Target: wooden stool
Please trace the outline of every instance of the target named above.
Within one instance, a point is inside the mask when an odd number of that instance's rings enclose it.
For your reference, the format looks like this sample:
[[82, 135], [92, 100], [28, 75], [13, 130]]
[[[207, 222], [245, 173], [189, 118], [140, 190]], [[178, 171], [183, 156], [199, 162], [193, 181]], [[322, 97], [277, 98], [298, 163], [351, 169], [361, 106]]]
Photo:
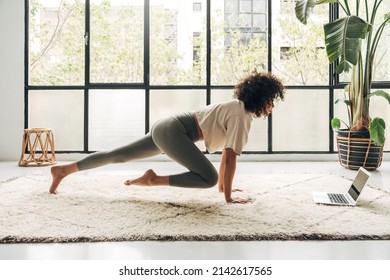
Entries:
[[[52, 165], [56, 163], [56, 160], [54, 148], [54, 140], [52, 130], [48, 128], [32, 128], [30, 129], [24, 129], [23, 141], [22, 146], [22, 152], [19, 163], [19, 166], [41, 166]], [[26, 159], [25, 157], [25, 153], [27, 154]]]

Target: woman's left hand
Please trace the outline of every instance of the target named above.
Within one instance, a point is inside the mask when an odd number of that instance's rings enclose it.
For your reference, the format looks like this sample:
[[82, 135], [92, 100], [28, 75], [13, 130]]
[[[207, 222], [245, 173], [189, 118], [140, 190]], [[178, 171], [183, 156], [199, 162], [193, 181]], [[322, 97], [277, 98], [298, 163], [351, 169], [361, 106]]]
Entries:
[[254, 199], [250, 198], [232, 198], [231, 201], [228, 202], [228, 204], [242, 204], [253, 203], [254, 201]]

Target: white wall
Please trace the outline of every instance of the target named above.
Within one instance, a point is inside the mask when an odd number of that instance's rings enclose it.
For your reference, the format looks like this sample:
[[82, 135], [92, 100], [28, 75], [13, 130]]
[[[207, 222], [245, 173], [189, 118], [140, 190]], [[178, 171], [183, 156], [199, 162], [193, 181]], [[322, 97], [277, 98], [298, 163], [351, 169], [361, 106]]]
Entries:
[[24, 0], [0, 0], [0, 95], [0, 161], [11, 160], [18, 160], [21, 152], [22, 138], [24, 123], [24, 23]]

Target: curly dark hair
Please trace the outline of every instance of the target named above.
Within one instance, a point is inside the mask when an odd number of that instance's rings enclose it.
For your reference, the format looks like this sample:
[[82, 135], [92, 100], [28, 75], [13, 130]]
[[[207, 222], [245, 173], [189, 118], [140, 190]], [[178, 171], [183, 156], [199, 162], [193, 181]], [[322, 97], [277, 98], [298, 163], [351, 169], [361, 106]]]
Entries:
[[240, 80], [234, 88], [234, 93], [233, 97], [237, 98], [239, 100], [243, 101], [246, 110], [255, 114], [256, 117], [265, 116], [269, 114], [268, 108], [272, 106], [273, 108], [275, 100], [284, 100], [285, 88], [281, 81], [270, 72], [258, 72], [255, 70], [250, 74]]

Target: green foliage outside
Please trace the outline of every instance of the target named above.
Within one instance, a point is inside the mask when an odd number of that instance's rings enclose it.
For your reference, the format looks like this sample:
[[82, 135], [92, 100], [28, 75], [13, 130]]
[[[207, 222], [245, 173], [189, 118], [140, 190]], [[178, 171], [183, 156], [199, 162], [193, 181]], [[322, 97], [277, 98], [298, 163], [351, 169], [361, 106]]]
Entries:
[[[41, 5], [39, 0], [30, 0], [29, 50], [30, 66], [29, 76], [31, 85], [85, 85], [85, 42], [88, 38], [90, 46], [90, 83], [144, 83], [144, 16], [143, 6], [129, 6], [113, 7], [108, 0], [102, 1], [99, 5], [91, 4], [91, 33], [85, 39], [85, 6], [82, 0], [69, 1], [63, 0], [58, 7], [48, 8]], [[196, 37], [190, 34], [193, 48], [185, 52], [194, 52], [192, 65], [183, 67], [179, 64], [188, 53], [179, 53], [177, 46], [177, 11], [157, 6], [152, 6], [150, 28], [150, 85], [206, 85], [206, 47], [205, 17], [202, 23], [203, 28]], [[263, 37], [244, 36], [239, 29], [229, 29], [224, 22], [222, 11], [218, 10], [211, 15], [211, 85], [231, 85], [247, 73], [255, 69], [267, 69], [268, 46], [265, 29]], [[318, 45], [322, 30], [318, 26], [310, 27], [309, 32], [317, 34], [316, 36], [301, 36], [306, 31], [289, 17], [277, 19], [279, 31], [275, 34], [290, 47], [281, 55], [279, 45], [274, 43], [273, 71], [282, 77], [286, 84], [301, 85], [326, 84], [328, 78], [325, 54], [323, 48]], [[293, 1], [282, 2], [289, 8], [293, 8]], [[229, 37], [229, 46], [225, 44], [227, 33]]]

